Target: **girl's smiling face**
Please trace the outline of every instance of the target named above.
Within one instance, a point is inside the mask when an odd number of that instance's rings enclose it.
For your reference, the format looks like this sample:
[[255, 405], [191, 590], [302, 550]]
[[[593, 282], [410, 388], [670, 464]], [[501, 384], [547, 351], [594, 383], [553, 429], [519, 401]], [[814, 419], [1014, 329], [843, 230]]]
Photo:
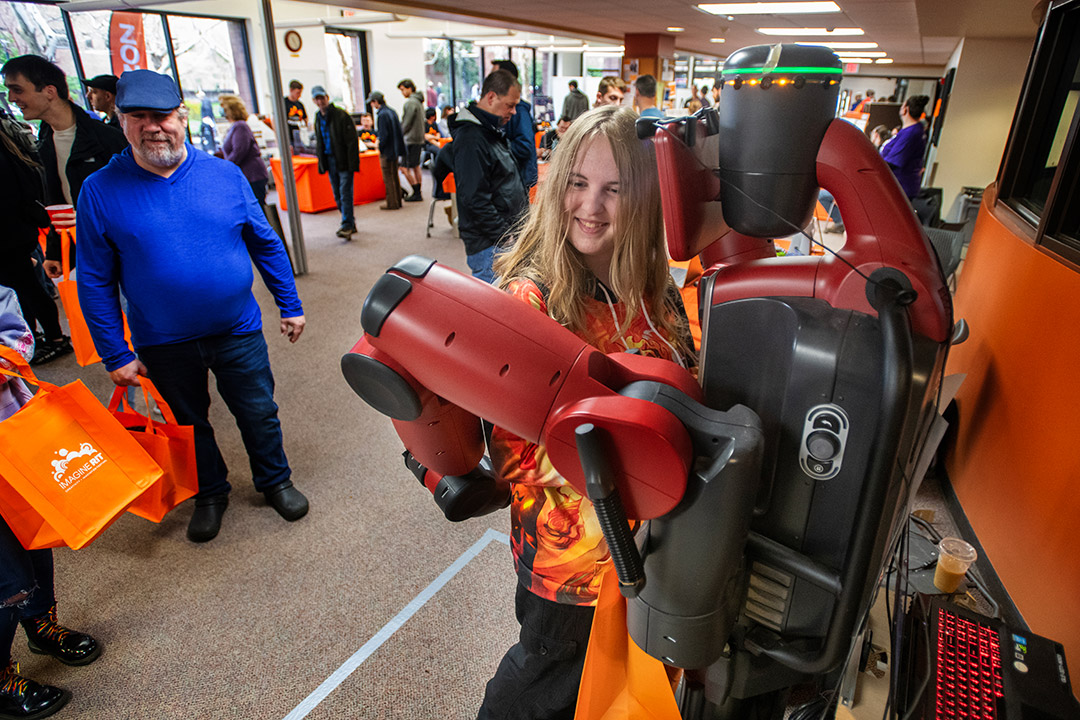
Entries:
[[609, 283], [608, 272], [614, 249], [614, 230], [619, 190], [619, 173], [608, 139], [599, 135], [587, 143], [577, 157], [564, 198], [564, 208], [570, 217], [569, 242], [581, 255], [587, 267], [605, 284]]

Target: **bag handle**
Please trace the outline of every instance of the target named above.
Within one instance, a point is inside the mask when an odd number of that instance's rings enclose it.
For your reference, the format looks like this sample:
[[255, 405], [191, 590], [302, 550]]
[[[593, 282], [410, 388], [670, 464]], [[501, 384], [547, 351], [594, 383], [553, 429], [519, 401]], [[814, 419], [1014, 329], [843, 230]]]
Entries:
[[70, 228], [56, 229], [61, 241], [61, 254], [62, 276], [62, 281], [68, 281], [70, 273], [70, 245], [75, 242], [75, 228]]
[[[178, 425], [174, 415], [171, 409], [152, 382], [148, 378], [140, 376], [138, 379], [142, 389], [146, 403], [147, 413], [144, 415], [128, 405], [129, 411], [146, 419], [148, 432], [153, 433], [154, 421], [151, 416], [150, 407], [150, 399], [153, 398], [165, 420], [165, 424]], [[128, 386], [121, 386], [117, 385], [114, 390], [108, 406], [109, 413], [113, 413], [119, 410], [122, 402], [126, 401], [126, 391]]]
[[10, 348], [0, 345], [0, 357], [15, 367], [14, 371], [0, 365], [0, 374], [19, 378], [46, 391], [56, 391], [57, 386], [37, 378], [29, 364], [21, 354]]

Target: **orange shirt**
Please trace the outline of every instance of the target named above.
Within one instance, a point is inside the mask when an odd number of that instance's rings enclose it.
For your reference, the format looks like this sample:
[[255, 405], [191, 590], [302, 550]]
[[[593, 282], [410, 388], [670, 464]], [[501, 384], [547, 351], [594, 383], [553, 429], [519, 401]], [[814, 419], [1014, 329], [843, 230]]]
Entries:
[[[603, 574], [612, 562], [591, 502], [572, 488], [553, 467], [543, 446], [526, 441], [496, 426], [493, 431], [490, 449], [495, 471], [512, 483], [511, 512], [512, 525], [511, 542], [519, 582], [538, 596], [565, 604], [594, 606]], [[619, 334], [608, 304], [604, 300], [588, 299], [587, 304], [587, 329], [581, 336], [587, 343], [607, 353], [625, 351], [627, 347], [639, 349], [642, 355], [671, 359], [672, 352], [640, 315], [632, 321], [626, 334]], [[540, 289], [532, 281], [521, 279], [512, 282], [507, 290], [514, 296], [547, 315], [547, 307]], [[625, 309], [621, 303], [613, 303], [619, 323], [625, 316]]]

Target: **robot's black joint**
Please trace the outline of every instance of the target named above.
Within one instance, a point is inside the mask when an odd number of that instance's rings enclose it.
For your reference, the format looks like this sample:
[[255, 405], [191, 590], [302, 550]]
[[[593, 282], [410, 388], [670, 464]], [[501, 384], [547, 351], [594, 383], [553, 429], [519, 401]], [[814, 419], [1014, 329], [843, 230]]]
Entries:
[[380, 277], [376, 282], [365, 300], [361, 313], [361, 324], [365, 332], [374, 337], [378, 337], [383, 324], [397, 305], [411, 292], [412, 286], [411, 282], [401, 276], [387, 273]]
[[421, 278], [425, 276], [430, 269], [436, 262], [436, 260], [419, 255], [411, 255], [404, 258], [389, 269], [416, 278]]

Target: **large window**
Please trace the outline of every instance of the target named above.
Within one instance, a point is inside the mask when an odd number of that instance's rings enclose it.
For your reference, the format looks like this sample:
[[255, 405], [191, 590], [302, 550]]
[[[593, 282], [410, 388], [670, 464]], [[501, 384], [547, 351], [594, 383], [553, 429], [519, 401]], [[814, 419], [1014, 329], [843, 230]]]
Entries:
[[[115, 13], [108, 11], [89, 11], [71, 15], [71, 25], [85, 78], [105, 74], [120, 75], [125, 67], [144, 67], [163, 74], [174, 75], [164, 24], [160, 16], [137, 13]], [[110, 52], [116, 44], [116, 53]]]
[[327, 57], [330, 70], [327, 79], [326, 88], [332, 102], [341, 106], [349, 113], [359, 113], [363, 111], [369, 90], [370, 81], [367, 74], [366, 47], [364, 32], [346, 29], [328, 28], [325, 35]]
[[1080, 263], [1080, 118], [1080, 0], [1057, 0], [1052, 3], [1030, 67], [1011, 132], [999, 178], [999, 200], [1005, 202], [1036, 228], [1035, 242], [1075, 263]]
[[461, 41], [451, 41], [452, 55], [454, 62], [454, 81], [453, 85], [454, 103], [457, 108], [464, 108], [469, 102], [480, 98], [480, 90], [483, 79], [480, 68], [480, 48], [471, 42]]
[[[84, 95], [61, 12], [58, 7], [16, 2], [0, 2], [0, 66], [10, 58], [26, 54], [35, 54], [46, 58], [58, 66], [65, 72], [70, 95], [74, 101], [86, 104]], [[6, 93], [0, 87], [0, 105], [17, 117], [22, 118], [18, 108], [7, 102]]]
[[522, 100], [532, 103], [534, 90], [541, 91], [537, 86], [539, 76], [535, 48], [503, 45], [486, 45], [482, 47], [483, 74], [485, 78], [494, 69], [493, 65], [494, 61], [510, 59], [517, 67], [522, 87]]
[[466, 106], [470, 101], [478, 99], [481, 81], [480, 70], [480, 49], [471, 42], [448, 39], [424, 39], [425, 81], [424, 96], [427, 106], [439, 108], [448, 105], [460, 109]]
[[[0, 2], [0, 62], [21, 54], [38, 54], [57, 64], [66, 73], [71, 98], [89, 109], [80, 80], [102, 74], [120, 75], [127, 69], [145, 68], [169, 75], [177, 80], [190, 111], [189, 128], [198, 145], [210, 151], [215, 149], [225, 123], [216, 99], [223, 94], [239, 95], [253, 114], [259, 112], [251, 72], [250, 56], [243, 20], [148, 12], [106, 11], [71, 12], [66, 15], [57, 7], [23, 2]], [[0, 104], [7, 106], [6, 99], [0, 99]]]

